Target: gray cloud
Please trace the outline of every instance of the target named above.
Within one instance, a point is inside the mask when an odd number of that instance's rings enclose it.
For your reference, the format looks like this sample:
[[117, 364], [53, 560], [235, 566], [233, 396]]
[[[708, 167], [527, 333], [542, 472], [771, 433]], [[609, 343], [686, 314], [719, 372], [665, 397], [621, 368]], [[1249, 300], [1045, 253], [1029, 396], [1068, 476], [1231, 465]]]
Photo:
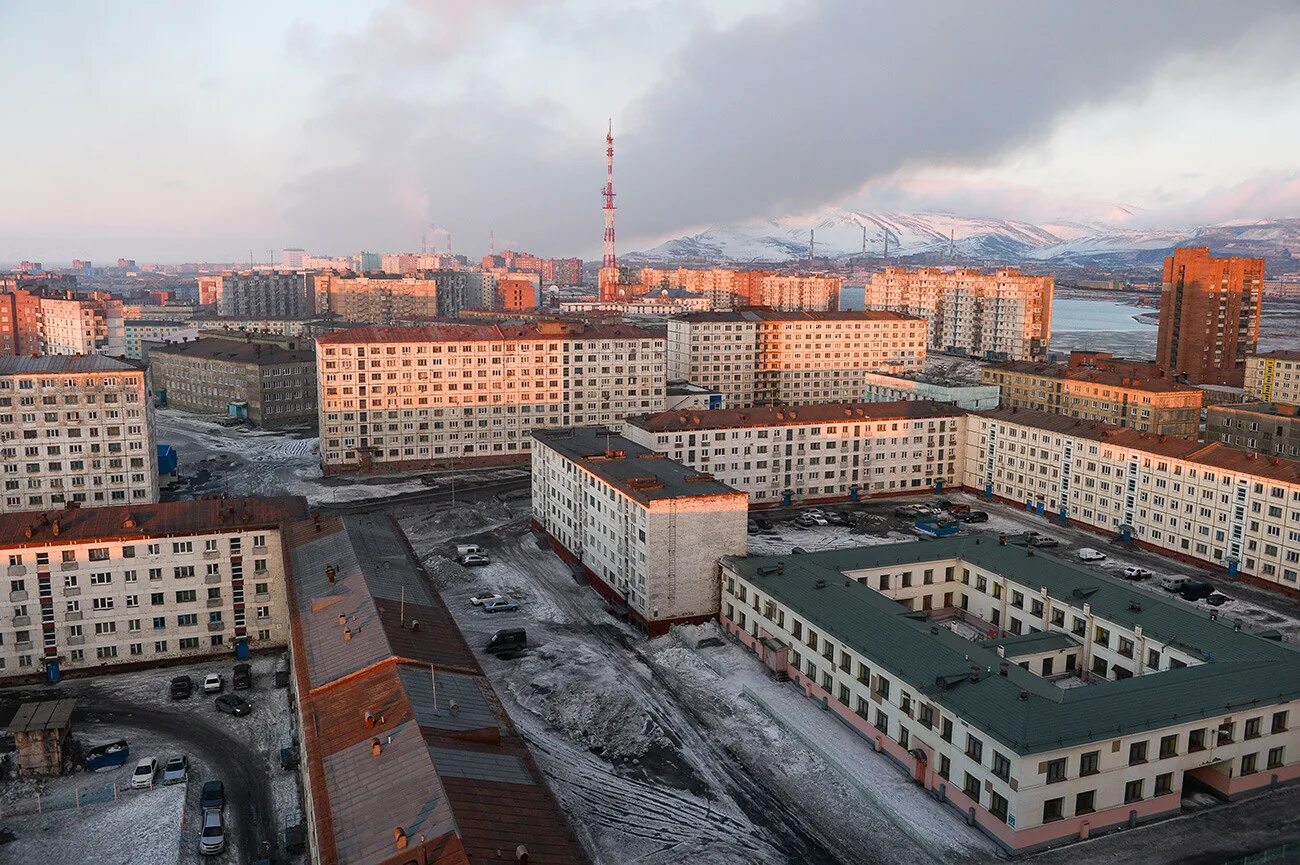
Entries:
[[[1041, 136], [1066, 111], [1132, 95], [1172, 60], [1199, 53], [1207, 62], [1241, 67], [1239, 39], [1263, 26], [1296, 28], [1297, 14], [1291, 3], [1217, 4], [1094, 2], [1086, 4], [999, 2], [868, 3], [857, 0], [819, 0], [724, 31], [700, 31], [676, 57], [665, 58], [666, 75], [616, 123], [620, 237], [653, 236], [691, 226], [815, 207], [851, 194], [865, 182], [905, 168], [939, 163], [978, 164]], [[590, 253], [599, 243], [603, 129], [572, 105], [584, 94], [556, 93], [536, 104], [516, 104], [486, 86], [453, 101], [395, 96], [365, 73], [366, 57], [344, 53], [335, 59], [357, 64], [313, 128], [352, 156], [289, 182], [287, 220], [315, 245], [335, 250], [411, 245], [431, 219], [453, 231], [459, 248], [480, 252], [492, 227], [548, 254]], [[402, 62], [417, 65], [422, 31], [412, 29], [400, 42]], [[590, 140], [575, 146], [573, 124], [592, 122]], [[1188, 135], [1200, 134], [1194, 98], [1189, 98]], [[447, 37], [429, 35], [431, 53]], [[385, 29], [401, 15], [381, 16]]]

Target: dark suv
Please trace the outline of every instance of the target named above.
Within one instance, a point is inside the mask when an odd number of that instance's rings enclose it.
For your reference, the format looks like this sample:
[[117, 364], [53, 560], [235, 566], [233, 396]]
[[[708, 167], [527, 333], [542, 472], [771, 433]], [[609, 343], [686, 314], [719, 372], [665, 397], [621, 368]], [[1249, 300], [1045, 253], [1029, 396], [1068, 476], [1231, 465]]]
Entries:
[[194, 686], [192, 679], [188, 676], [176, 676], [171, 679], [170, 686], [170, 698], [174, 700], [187, 699], [191, 696]]

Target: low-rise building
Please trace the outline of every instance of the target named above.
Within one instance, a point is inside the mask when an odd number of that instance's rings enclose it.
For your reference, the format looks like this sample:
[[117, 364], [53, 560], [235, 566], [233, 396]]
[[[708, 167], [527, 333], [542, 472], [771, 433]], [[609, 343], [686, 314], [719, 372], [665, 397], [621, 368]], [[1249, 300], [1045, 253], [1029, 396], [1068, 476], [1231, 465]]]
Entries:
[[868, 401], [892, 402], [903, 400], [928, 400], [953, 403], [962, 408], [970, 410], [983, 410], [997, 408], [1000, 403], [1000, 388], [996, 385], [963, 381], [921, 373], [902, 375], [889, 375], [882, 373], [869, 373], [864, 376], [866, 386], [864, 398]]
[[0, 512], [56, 508], [70, 502], [93, 507], [117, 504], [148, 504], [158, 501], [157, 460], [152, 399], [146, 371], [129, 362], [95, 355], [73, 356], [0, 357], [0, 483], [3, 487]]
[[1249, 401], [1281, 402], [1300, 405], [1300, 350], [1280, 350], [1266, 353], [1248, 355], [1245, 360], [1244, 398]]
[[533, 431], [532, 468], [532, 504], [534, 525], [546, 533], [559, 556], [582, 567], [599, 593], [611, 601], [626, 606], [626, 616], [653, 635], [664, 634], [673, 623], [705, 621], [718, 615], [717, 562], [720, 556], [745, 553], [748, 495], [599, 427]]
[[213, 499], [108, 507], [79, 507], [0, 515], [0, 553], [7, 561], [9, 613], [0, 626], [0, 679], [43, 674], [54, 681], [64, 672], [131, 664], [152, 664], [165, 659], [234, 654], [239, 642], [254, 647], [284, 646], [290, 629], [280, 531], [287, 522], [306, 518], [306, 501], [298, 497], [275, 498]]
[[1135, 370], [1076, 364], [1046, 364], [1013, 361], [982, 368], [983, 383], [999, 386], [1002, 406], [1046, 411], [1086, 420], [1097, 420], [1145, 432], [1177, 436], [1195, 436], [1199, 433], [1203, 394], [1199, 388]]
[[765, 309], [749, 309], [732, 312], [705, 312], [672, 317], [668, 323], [668, 376], [720, 391], [730, 407], [770, 404], [795, 404], [861, 400], [865, 389], [865, 375], [870, 372], [914, 373], [924, 369], [926, 350], [926, 326], [925, 319], [893, 312], [782, 312]]
[[292, 527], [290, 593], [293, 608], [290, 656], [294, 687], [294, 707], [302, 748], [303, 801], [309, 861], [337, 865], [405, 865], [411, 863], [531, 862], [540, 865], [584, 865], [589, 862], [537, 764], [400, 528], [390, 517], [374, 515], [317, 518]]
[[1229, 798], [1300, 778], [1300, 653], [1271, 634], [1254, 634], [1181, 603], [1132, 588], [1122, 581], [1037, 552], [972, 537], [768, 557], [733, 557], [722, 560], [722, 624], [779, 675], [830, 710], [938, 799], [1014, 853], [1081, 839], [1181, 811], [1184, 791], [1207, 788]]
[[146, 344], [163, 343], [169, 340], [178, 340], [198, 338], [198, 330], [191, 321], [184, 319], [126, 319], [125, 324], [125, 356], [133, 360], [145, 360], [145, 348]]
[[1300, 406], [1282, 403], [1255, 402], [1242, 404], [1226, 404], [1210, 406], [1206, 411], [1206, 441], [1221, 442], [1237, 448], [1271, 456], [1283, 456], [1294, 459], [1300, 458]]
[[960, 484], [964, 412], [952, 405], [930, 402], [904, 401], [891, 403], [833, 403], [794, 407], [761, 407], [704, 411], [667, 411], [654, 415], [630, 417], [625, 426], [625, 437], [700, 472], [706, 472], [730, 486], [748, 493], [754, 506], [788, 505], [797, 500], [806, 502], [846, 500], [911, 492], [930, 492]]
[[316, 358], [310, 348], [285, 349], [272, 344], [234, 339], [205, 337], [194, 341], [168, 344], [151, 348], [149, 355], [155, 390], [169, 407], [206, 415], [234, 413], [259, 426], [270, 427], [313, 424], [317, 418]]
[[666, 387], [666, 397], [664, 409], [668, 411], [677, 410], [708, 410], [725, 408], [725, 399], [718, 391], [679, 380], [669, 380]]

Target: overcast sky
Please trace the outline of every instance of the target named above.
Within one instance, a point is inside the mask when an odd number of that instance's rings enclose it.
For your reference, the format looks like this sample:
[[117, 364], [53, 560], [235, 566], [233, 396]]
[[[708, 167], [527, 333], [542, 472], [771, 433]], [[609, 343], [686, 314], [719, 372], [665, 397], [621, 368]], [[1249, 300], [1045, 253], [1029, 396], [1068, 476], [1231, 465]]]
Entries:
[[843, 206], [865, 209], [934, 210], [1039, 221], [1071, 219], [1146, 227], [1300, 215], [1300, 10], [1294, 2], [1017, 2], [810, 0], [354, 0], [64, 3], [0, 0], [0, 261], [135, 258], [142, 261], [238, 260], [295, 245], [322, 255], [417, 248], [430, 225], [460, 253], [483, 255], [491, 229], [498, 243], [550, 255], [599, 256], [605, 122], [615, 120], [619, 248], [629, 250], [717, 223]]

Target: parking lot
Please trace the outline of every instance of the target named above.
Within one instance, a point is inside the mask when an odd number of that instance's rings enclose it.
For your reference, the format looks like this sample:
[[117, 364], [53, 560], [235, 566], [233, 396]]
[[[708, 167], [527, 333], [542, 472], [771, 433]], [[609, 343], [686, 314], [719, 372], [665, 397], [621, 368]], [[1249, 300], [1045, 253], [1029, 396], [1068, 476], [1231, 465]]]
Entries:
[[[0, 721], [5, 721], [25, 701], [75, 697], [79, 701], [73, 716], [73, 735], [86, 749], [120, 739], [129, 742], [130, 754], [126, 764], [57, 778], [8, 780], [0, 797], [2, 822], [33, 857], [16, 861], [64, 863], [71, 850], [89, 851], [84, 861], [146, 863], [249, 863], [269, 853], [281, 861], [293, 861], [281, 853], [284, 827], [300, 820], [297, 772], [280, 769], [280, 749], [295, 740], [286, 689], [273, 685], [277, 654], [251, 658], [253, 687], [233, 692], [231, 678], [233, 659], [226, 657], [189, 665], [63, 681], [57, 685], [0, 690]], [[198, 802], [204, 781], [222, 780], [226, 793], [226, 847], [219, 855], [201, 856], [197, 850], [202, 817]], [[163, 786], [139, 791], [129, 789], [131, 771], [140, 758], [155, 757], [161, 767], [172, 755], [185, 755], [189, 762], [187, 783]], [[241, 718], [216, 711], [214, 694], [203, 694], [202, 683], [208, 673], [221, 673], [225, 694], [236, 693], [253, 705], [251, 713]], [[197, 687], [188, 699], [171, 700], [168, 685], [177, 676], [190, 676]], [[38, 795], [46, 803], [76, 801], [78, 792], [95, 802], [31, 815]], [[120, 823], [131, 830], [105, 833], [102, 828]]]

